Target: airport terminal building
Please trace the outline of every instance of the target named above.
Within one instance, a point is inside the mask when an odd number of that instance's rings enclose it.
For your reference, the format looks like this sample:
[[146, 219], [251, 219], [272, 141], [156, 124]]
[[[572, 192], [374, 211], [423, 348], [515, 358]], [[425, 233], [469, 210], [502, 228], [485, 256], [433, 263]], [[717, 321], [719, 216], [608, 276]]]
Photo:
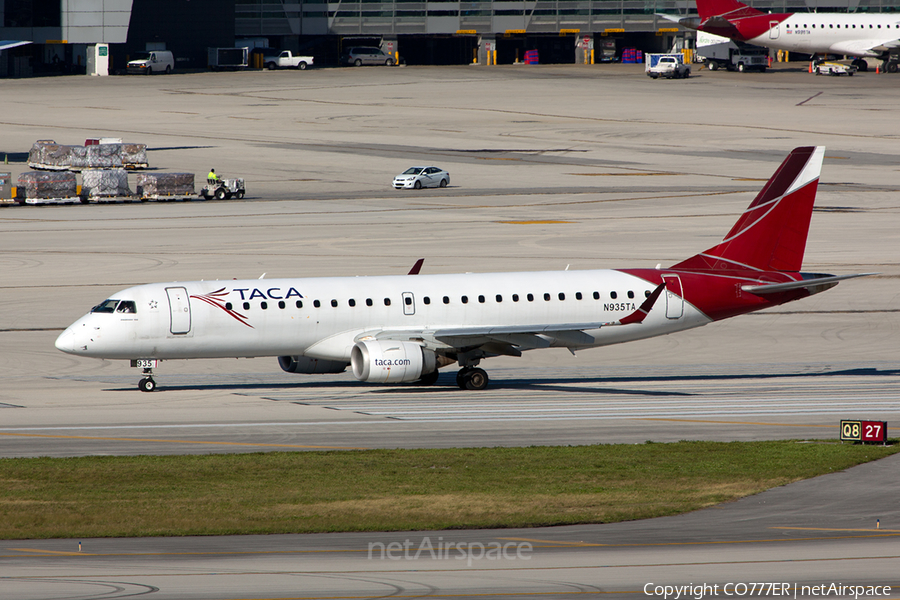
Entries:
[[[509, 64], [523, 60], [526, 51], [535, 51], [543, 63], [596, 63], [620, 58], [626, 47], [649, 52], [665, 51], [683, 40], [689, 46], [693, 34], [658, 15], [662, 14], [686, 16], [697, 11], [693, 0], [496, 0], [474, 1], [446, 0], [411, 1], [391, 0], [339, 0], [335, 2], [275, 0], [0, 0], [0, 76], [12, 77], [59, 72], [85, 72], [87, 46], [99, 43], [109, 44], [110, 70], [123, 71], [128, 57], [142, 50], [171, 50], [176, 58], [176, 68], [206, 69], [208, 47], [265, 46], [313, 55], [317, 66], [337, 66], [342, 52], [355, 45], [378, 46], [409, 64]], [[748, 0], [754, 8], [772, 12], [836, 11], [841, 12], [892, 12], [900, 10], [900, 0]]]

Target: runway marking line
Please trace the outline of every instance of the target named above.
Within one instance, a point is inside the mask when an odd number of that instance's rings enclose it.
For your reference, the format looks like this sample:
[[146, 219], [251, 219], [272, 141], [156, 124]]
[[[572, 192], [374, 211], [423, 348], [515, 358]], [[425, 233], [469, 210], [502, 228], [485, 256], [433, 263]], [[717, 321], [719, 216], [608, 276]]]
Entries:
[[833, 425], [790, 424], [783, 423], [761, 422], [728, 421], [720, 420], [685, 419], [667, 418], [660, 418], [648, 417], [646, 418], [636, 418], [636, 420], [666, 421], [679, 422], [709, 423], [712, 424], [734, 424], [751, 425], [772, 426], [821, 428], [833, 428]]
[[521, 221], [509, 220], [504, 221], [497, 221], [497, 223], [506, 224], [560, 224], [575, 223], [575, 221], [555, 220], [525, 220]]
[[219, 445], [224, 446], [257, 447], [295, 448], [312, 449], [345, 450], [365, 450], [369, 448], [357, 447], [328, 446], [290, 444], [252, 443], [185, 440], [172, 440], [145, 438], [131, 438], [84, 436], [73, 436], [0, 432], [0, 436], [10, 436], [40, 438], [67, 439], [106, 441], [141, 442], [173, 444]]
[[787, 539], [732, 540], [714, 541], [680, 542], [608, 544], [585, 542], [569, 542], [552, 540], [512, 537], [496, 538], [502, 540], [519, 541], [545, 545], [539, 547], [551, 548], [556, 547], [562, 548], [571, 547], [644, 547], [667, 546], [706, 545], [781, 542], [790, 542], [828, 540], [868, 538], [895, 537], [900, 534], [900, 530], [866, 529], [836, 529], [832, 530], [811, 528], [773, 527], [769, 529], [796, 529], [800, 530], [825, 531], [870, 532], [875, 535], [830, 536], [826, 537], [810, 537]]
[[782, 526], [769, 527], [772, 529], [794, 530], [811, 531], [829, 531], [852, 532], [869, 532], [876, 533], [880, 532], [895, 533], [900, 533], [900, 530], [894, 529], [858, 528], [855, 529], [851, 528], [824, 528], [804, 527]]
[[96, 556], [93, 554], [81, 552], [61, 551], [57, 551], [37, 549], [21, 548], [11, 548], [11, 550], [19, 552], [34, 553], [42, 555], [52, 555], [75, 556]]

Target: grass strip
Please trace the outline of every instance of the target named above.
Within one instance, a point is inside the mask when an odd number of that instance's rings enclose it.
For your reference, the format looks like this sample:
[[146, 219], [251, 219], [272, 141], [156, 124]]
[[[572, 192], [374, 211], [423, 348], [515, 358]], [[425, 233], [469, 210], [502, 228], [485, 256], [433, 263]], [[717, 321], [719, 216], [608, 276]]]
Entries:
[[685, 442], [555, 447], [398, 450], [163, 456], [0, 459], [0, 539], [203, 535], [521, 527], [587, 523], [605, 523], [678, 514], [729, 501], [787, 483], [843, 469], [898, 452], [898, 447], [788, 441], [762, 442]]

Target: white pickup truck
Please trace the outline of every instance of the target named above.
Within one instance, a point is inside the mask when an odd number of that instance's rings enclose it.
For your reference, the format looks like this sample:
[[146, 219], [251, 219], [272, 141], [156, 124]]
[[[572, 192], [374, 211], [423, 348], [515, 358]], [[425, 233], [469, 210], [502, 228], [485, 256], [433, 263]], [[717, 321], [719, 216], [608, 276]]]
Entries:
[[646, 54], [645, 71], [647, 75], [654, 79], [662, 76], [670, 79], [675, 78], [686, 78], [690, 77], [690, 66], [684, 64], [682, 54]]
[[266, 69], [273, 70], [279, 68], [294, 68], [302, 70], [313, 64], [313, 56], [294, 56], [291, 51], [285, 50], [276, 55], [265, 55], [263, 59], [263, 64]]

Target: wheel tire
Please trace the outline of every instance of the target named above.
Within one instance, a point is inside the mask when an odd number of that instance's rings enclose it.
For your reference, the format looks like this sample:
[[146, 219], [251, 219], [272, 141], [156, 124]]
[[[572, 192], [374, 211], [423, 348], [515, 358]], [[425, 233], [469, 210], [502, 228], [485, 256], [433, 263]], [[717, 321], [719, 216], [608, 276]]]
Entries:
[[439, 184], [441, 188], [446, 188], [448, 184], [448, 182], [446, 179], [442, 179]]
[[684, 74], [684, 78], [690, 78], [691, 74], [691, 73], [690, 69], [687, 69]]
[[737, 70], [740, 72], [745, 72], [745, 64], [742, 62], [740, 62], [737, 67]]
[[171, 66], [167, 65], [165, 70], [165, 74], [171, 74], [172, 70]]
[[817, 75], [821, 75], [821, 72], [818, 66], [814, 70], [814, 74]]
[[226, 193], [224, 189], [220, 188], [218, 188], [215, 192], [214, 194], [216, 199], [221, 200], [225, 199], [226, 197]]
[[466, 381], [466, 389], [471, 390], [482, 390], [486, 388], [489, 380], [487, 373], [483, 369], [477, 368], [473, 368], [467, 375], [465, 379]]
[[467, 376], [470, 370], [469, 366], [461, 369], [457, 372], [456, 379], [457, 386], [461, 389], [466, 389], [467, 383]]
[[714, 61], [709, 61], [708, 60], [707, 65], [708, 70], [712, 71], [716, 71], [718, 68], [718, 64]]
[[358, 67], [362, 66], [362, 62], [361, 59], [356, 59], [354, 62], [354, 66]]
[[306, 70], [307, 68], [307, 63], [301, 61], [297, 66], [298, 70]]
[[152, 67], [148, 67], [147, 72], [146, 70], [146, 75], [152, 75]]
[[414, 188], [417, 189], [417, 190], [422, 188], [422, 184], [420, 180], [416, 180], [414, 184]]
[[212, 197], [209, 194], [205, 193], [201, 193], [200, 195], [204, 200], [208, 200]]
[[394, 60], [391, 58], [390, 58], [385, 61], [385, 66], [389, 66], [389, 67], [394, 65]]
[[139, 389], [143, 392], [152, 392], [156, 390], [156, 382], [151, 378], [145, 378], [140, 380], [138, 385]]
[[245, 194], [244, 190], [240, 190], [235, 194], [238, 199], [243, 199]]
[[276, 69], [276, 65], [274, 62], [270, 62], [266, 64], [266, 69], [269, 70], [274, 70]]
[[887, 68], [886, 69], [888, 73], [897, 73], [898, 69], [898, 63], [894, 61], [892, 61], [887, 64]]

